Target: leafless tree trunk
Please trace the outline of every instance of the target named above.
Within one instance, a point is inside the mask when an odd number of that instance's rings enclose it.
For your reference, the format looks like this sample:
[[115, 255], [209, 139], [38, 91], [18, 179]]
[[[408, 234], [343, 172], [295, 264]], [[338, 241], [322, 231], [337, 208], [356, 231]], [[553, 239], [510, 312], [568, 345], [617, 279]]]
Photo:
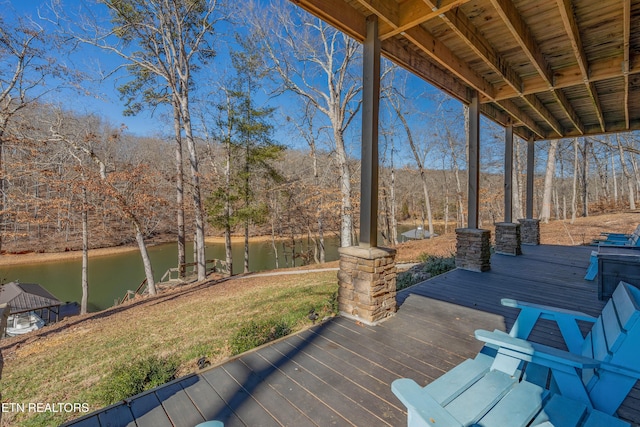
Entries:
[[176, 184], [176, 205], [177, 227], [177, 250], [178, 248], [177, 259], [180, 278], [184, 278], [186, 274], [186, 246], [185, 216], [184, 205], [184, 181], [183, 158], [183, 148], [181, 132], [181, 128], [180, 111], [174, 104], [173, 109], [174, 118], [175, 148], [175, 162]]
[[545, 223], [548, 223], [551, 213], [551, 202], [553, 186], [553, 178], [555, 173], [556, 155], [558, 144], [558, 140], [552, 140], [549, 147], [547, 163], [544, 184], [542, 207], [539, 219]]
[[139, 219], [128, 204], [118, 188], [108, 181], [107, 176], [107, 164], [93, 149], [89, 144], [92, 138], [93, 130], [82, 132], [82, 137], [74, 135], [66, 135], [61, 131], [64, 119], [59, 117], [58, 122], [52, 125], [50, 129], [51, 135], [51, 140], [65, 143], [71, 148], [87, 156], [91, 162], [97, 166], [99, 174], [99, 178], [101, 182], [115, 200], [123, 214], [131, 223], [134, 227], [136, 240], [138, 245], [144, 268], [147, 281], [148, 291], [151, 296], [157, 294], [152, 266], [144, 239], [141, 223]]
[[[86, 314], [88, 311], [88, 251], [89, 247], [88, 240], [89, 231], [88, 230], [88, 214], [87, 191], [86, 187], [83, 182], [82, 191], [82, 211], [81, 215], [82, 225], [82, 260], [81, 283], [82, 293], [80, 314]], [[84, 176], [82, 178], [84, 181]]]
[[429, 187], [421, 153], [419, 153], [411, 130], [401, 106], [402, 101], [399, 95], [390, 90], [387, 93], [385, 98], [393, 109], [401, 122], [405, 131], [413, 155], [420, 174], [425, 206], [426, 210], [428, 229], [430, 236], [433, 236], [434, 232], [431, 205], [429, 194]]
[[619, 152], [621, 166], [622, 170], [627, 182], [629, 194], [629, 203], [631, 211], [636, 209], [635, 196], [635, 188], [633, 179], [629, 170], [626, 163], [625, 155], [619, 134], [616, 134], [616, 139]]
[[583, 188], [582, 186], [583, 204], [583, 217], [588, 217], [588, 187], [589, 167], [588, 154], [592, 144], [591, 140], [588, 138], [584, 138], [584, 147], [582, 159], [583, 160], [582, 171], [582, 180]]
[[[281, 81], [281, 91], [289, 91], [299, 96], [310, 106], [318, 110], [329, 119], [335, 152], [335, 158], [338, 166], [341, 197], [341, 207], [340, 246], [352, 246], [353, 210], [351, 199], [351, 176], [344, 134], [360, 107], [361, 101], [355, 98], [361, 89], [361, 83], [350, 74], [358, 56], [359, 44], [347, 36], [328, 26], [321, 21], [300, 14], [294, 17], [299, 11], [293, 6], [287, 3], [278, 3], [266, 11], [261, 7], [247, 7], [250, 13], [249, 20], [258, 37], [262, 41], [272, 69], [276, 72]], [[273, 20], [264, 19], [269, 15]]]

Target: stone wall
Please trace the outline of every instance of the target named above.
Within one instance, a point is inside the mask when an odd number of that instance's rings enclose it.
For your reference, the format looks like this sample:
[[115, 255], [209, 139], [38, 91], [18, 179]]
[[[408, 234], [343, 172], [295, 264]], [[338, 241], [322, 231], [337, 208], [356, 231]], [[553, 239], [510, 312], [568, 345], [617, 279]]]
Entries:
[[521, 225], [521, 238], [522, 244], [529, 245], [540, 245], [540, 219], [520, 219], [518, 220]]
[[501, 254], [512, 255], [514, 256], [522, 254], [521, 247], [521, 225], [517, 223], [509, 223], [504, 222], [495, 224], [495, 252]]
[[457, 239], [456, 248], [456, 267], [468, 270], [481, 272], [490, 270], [490, 231], [481, 229], [459, 228], [455, 230]]
[[340, 257], [340, 269], [338, 273], [339, 290], [338, 299], [340, 315], [361, 321], [367, 324], [374, 324], [394, 314], [396, 310], [396, 281], [395, 250], [383, 248], [367, 248], [354, 246], [339, 249]]

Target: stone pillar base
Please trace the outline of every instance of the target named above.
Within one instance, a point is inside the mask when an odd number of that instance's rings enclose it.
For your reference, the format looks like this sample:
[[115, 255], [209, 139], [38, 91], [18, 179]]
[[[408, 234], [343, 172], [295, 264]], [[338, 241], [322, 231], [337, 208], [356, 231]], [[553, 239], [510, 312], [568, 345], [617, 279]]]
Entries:
[[482, 229], [459, 228], [455, 230], [457, 239], [456, 250], [456, 267], [473, 271], [481, 272], [490, 270], [490, 231]]
[[503, 222], [495, 224], [495, 252], [501, 254], [516, 256], [522, 254], [521, 247], [521, 225], [517, 223], [509, 223]]
[[540, 245], [540, 219], [520, 219], [518, 220], [521, 225], [521, 238], [522, 244], [527, 245]]
[[356, 246], [339, 248], [340, 260], [338, 278], [339, 286], [338, 299], [340, 315], [360, 321], [366, 324], [373, 325], [396, 313], [396, 281], [395, 250], [384, 248], [368, 248]]

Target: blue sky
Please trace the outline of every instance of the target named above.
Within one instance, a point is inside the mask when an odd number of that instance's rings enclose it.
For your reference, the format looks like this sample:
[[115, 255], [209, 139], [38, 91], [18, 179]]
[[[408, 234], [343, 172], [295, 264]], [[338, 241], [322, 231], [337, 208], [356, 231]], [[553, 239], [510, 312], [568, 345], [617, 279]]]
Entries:
[[[123, 123], [132, 134], [155, 136], [170, 135], [172, 131], [172, 119], [163, 115], [162, 111], [152, 114], [148, 111], [143, 111], [134, 117], [123, 116], [124, 104], [119, 98], [117, 88], [127, 80], [127, 73], [122, 70], [102, 81], [98, 79], [85, 84], [92, 94], [86, 96], [70, 90], [59, 91], [49, 98], [51, 102], [59, 103], [65, 108], [82, 113], [93, 113], [105, 118], [117, 126]], [[102, 73], [108, 73], [122, 64], [122, 60], [114, 54], [107, 54], [99, 49], [84, 45], [71, 58], [65, 57], [61, 59], [70, 65], [97, 77]], [[46, 28], [48, 23], [38, 18], [39, 13], [46, 16], [52, 16], [45, 0], [0, 0], [0, 5], [7, 4], [17, 14], [30, 17]], [[408, 95], [417, 108], [428, 111], [434, 109], [434, 103], [425, 94], [432, 95], [439, 93], [436, 89], [411, 75], [408, 79]], [[270, 100], [264, 93], [257, 97], [258, 103], [267, 103], [271, 106], [280, 107], [274, 114], [275, 121], [285, 123], [284, 116], [298, 110], [299, 106], [292, 95], [286, 95]], [[228, 45], [233, 36], [220, 36], [216, 43], [217, 56], [211, 66], [219, 75], [223, 75], [230, 66], [228, 58]], [[359, 145], [360, 123], [358, 119], [352, 123], [347, 135], [352, 156], [359, 157]], [[60, 0], [66, 10], [71, 13], [81, 7], [89, 7], [97, 11], [107, 9], [91, 0]], [[284, 124], [277, 127], [275, 138], [288, 145], [294, 145], [299, 138], [294, 130], [286, 129]], [[425, 118], [417, 115], [413, 118], [415, 126], [414, 134], [423, 139], [428, 132], [434, 133], [434, 124], [425, 122]], [[396, 137], [396, 149], [403, 148], [396, 157], [397, 162], [411, 161], [411, 155], [402, 141], [407, 138], [401, 128]], [[236, 27], [218, 29], [219, 32], [242, 30]], [[436, 160], [432, 167], [442, 167], [441, 160]], [[389, 115], [384, 116], [384, 111], [381, 120], [388, 120]], [[198, 87], [201, 95], [204, 89]]]

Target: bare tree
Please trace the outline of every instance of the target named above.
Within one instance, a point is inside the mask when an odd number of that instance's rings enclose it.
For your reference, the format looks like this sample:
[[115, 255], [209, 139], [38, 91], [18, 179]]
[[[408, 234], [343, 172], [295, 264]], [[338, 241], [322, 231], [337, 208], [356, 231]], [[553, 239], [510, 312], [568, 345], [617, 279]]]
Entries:
[[302, 98], [319, 111], [328, 119], [331, 128], [339, 174], [340, 189], [342, 194], [341, 207], [341, 247], [352, 245], [353, 208], [352, 204], [351, 173], [349, 167], [349, 159], [345, 141], [345, 133], [360, 107], [361, 101], [357, 96], [361, 89], [361, 82], [352, 75], [353, 68], [359, 58], [360, 47], [357, 42], [317, 19], [301, 13], [300, 10], [287, 2], [273, 3], [266, 12], [264, 8], [246, 7], [250, 12], [249, 21], [258, 38], [262, 43], [271, 68], [279, 78], [280, 92], [291, 92]]
[[[201, 191], [199, 165], [191, 115], [191, 93], [194, 72], [214, 56], [212, 37], [219, 7], [217, 0], [174, 1], [166, 0], [105, 0], [102, 4], [106, 6], [110, 14], [110, 25], [104, 26], [95, 19], [84, 17], [80, 23], [81, 29], [72, 33], [76, 39], [117, 55], [124, 59], [126, 67], [137, 82], [129, 88], [132, 95], [142, 88], [148, 88], [148, 81], [163, 82], [152, 92], [152, 96], [161, 95], [173, 106], [175, 123], [181, 123], [180, 131], [184, 133], [189, 160], [195, 221], [195, 237], [197, 272], [199, 281], [206, 277], [204, 230], [205, 224]], [[177, 132], [176, 143], [181, 142], [181, 136]]]
[[[100, 124], [88, 117], [77, 120], [72, 119], [63, 112], [59, 112], [57, 117], [50, 127], [50, 141], [63, 143], [75, 151], [76, 158], [81, 155], [86, 157], [97, 169], [98, 177], [104, 192], [114, 200], [124, 217], [130, 221], [135, 231], [135, 236], [143, 263], [149, 294], [153, 296], [157, 293], [153, 274], [153, 270], [145, 242], [142, 222], [138, 211], [147, 208], [144, 198], [139, 198], [137, 206], [126, 199], [126, 194], [131, 192], [128, 186], [121, 190], [109, 177], [109, 167], [107, 159], [103, 158], [96, 146], [100, 145], [101, 136], [94, 130], [99, 128]], [[135, 174], [135, 168], [131, 168], [127, 173], [128, 182], [131, 184], [139, 182], [140, 176]], [[107, 137], [116, 139], [120, 136], [117, 132]]]
[[555, 174], [556, 156], [558, 145], [558, 140], [551, 140], [549, 148], [544, 183], [542, 206], [540, 216], [540, 220], [547, 224], [551, 215], [551, 201], [553, 186], [553, 179]]
[[421, 180], [425, 206], [426, 210], [429, 235], [433, 237], [434, 233], [433, 221], [429, 191], [429, 185], [424, 164], [428, 151], [424, 149], [420, 151], [414, 138], [412, 130], [407, 120], [406, 113], [403, 107], [407, 102], [405, 97], [396, 90], [389, 88], [385, 92], [384, 98], [396, 114], [402, 125], [405, 132], [419, 172]]
[[625, 157], [625, 153], [620, 139], [620, 135], [616, 133], [616, 139], [619, 152], [620, 160], [621, 167], [624, 175], [627, 181], [628, 188], [629, 194], [629, 201], [630, 209], [636, 210], [634, 181], [628, 168]]
[[[21, 110], [27, 106], [38, 102], [41, 97], [55, 89], [50, 85], [45, 87], [43, 84], [49, 76], [56, 74], [60, 67], [50, 60], [49, 55], [54, 46], [48, 43], [51, 39], [47, 37], [42, 27], [31, 21], [24, 19], [17, 19], [12, 24], [5, 21], [5, 13], [10, 11], [7, 5], [2, 5], [5, 9], [0, 17], [0, 194], [0, 250], [2, 243], [2, 232], [4, 228], [4, 216], [7, 188], [8, 184], [4, 172], [4, 147], [8, 129], [12, 118]], [[69, 73], [70, 77], [75, 73]]]

